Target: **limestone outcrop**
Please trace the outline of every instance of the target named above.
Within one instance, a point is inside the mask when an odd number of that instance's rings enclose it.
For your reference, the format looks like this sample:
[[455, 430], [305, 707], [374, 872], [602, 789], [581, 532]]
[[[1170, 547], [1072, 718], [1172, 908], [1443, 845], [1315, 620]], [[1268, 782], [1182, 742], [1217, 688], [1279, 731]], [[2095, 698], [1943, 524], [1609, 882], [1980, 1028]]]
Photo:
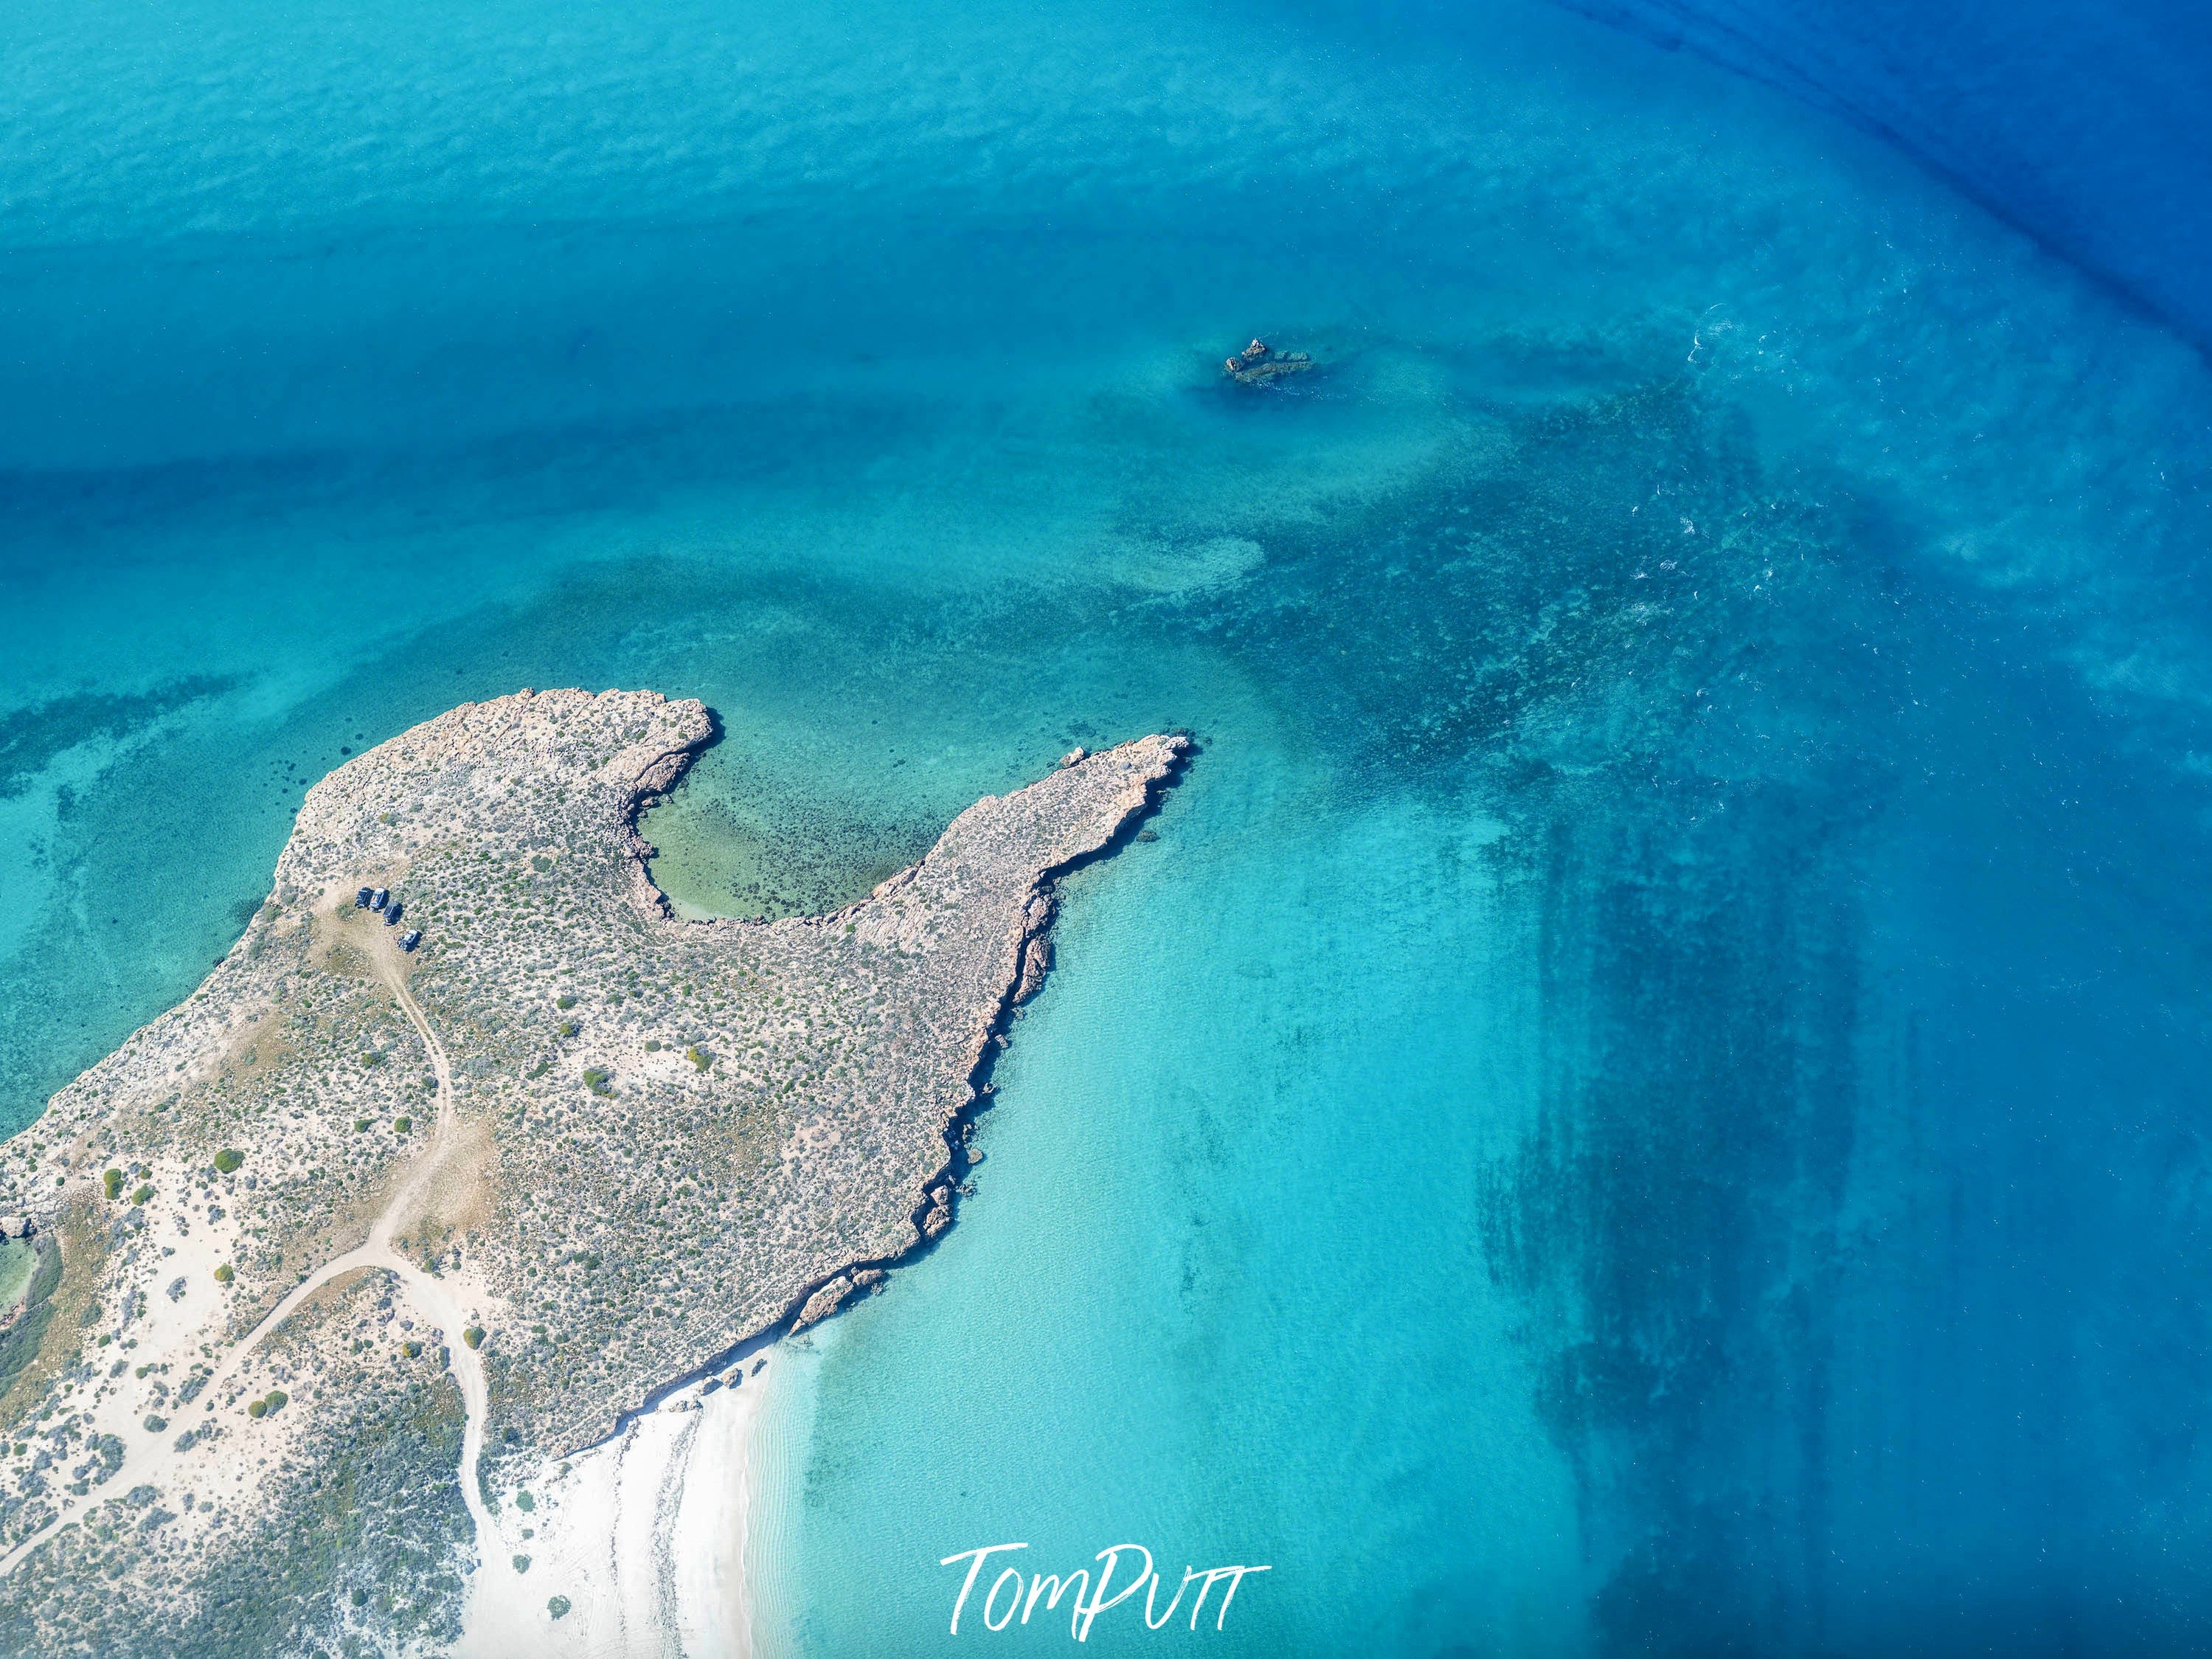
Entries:
[[[1188, 751], [1182, 738], [1149, 737], [1060, 766], [1028, 787], [969, 806], [921, 862], [834, 915], [768, 922], [679, 920], [650, 882], [635, 825], [642, 805], [675, 783], [714, 731], [705, 708], [649, 693], [549, 691], [458, 708], [350, 761], [310, 791], [264, 904], [203, 986], [56, 1097], [41, 1119], [0, 1150], [0, 1212], [21, 1216], [53, 1262], [0, 1344], [0, 1429], [27, 1449], [0, 1469], [0, 1645], [81, 1638], [119, 1654], [141, 1591], [195, 1618], [248, 1540], [313, 1512], [370, 1431], [447, 1496], [422, 1511], [423, 1537], [455, 1540], [470, 1524], [453, 1492], [457, 1446], [481, 1460], [483, 1493], [496, 1492], [503, 1463], [556, 1457], [611, 1433], [624, 1413], [763, 1331], [827, 1316], [953, 1218], [952, 1129], [975, 1100], [978, 1070], [1016, 998], [1033, 994], [1048, 965], [1054, 876], [1108, 847], [1145, 811]], [[370, 1625], [336, 1554], [294, 1575], [296, 1642]], [[389, 1629], [435, 1647], [452, 1611], [413, 1604]], [[400, 899], [418, 951], [356, 897], [364, 885]], [[462, 1580], [442, 1554], [417, 1577], [454, 1595]]]

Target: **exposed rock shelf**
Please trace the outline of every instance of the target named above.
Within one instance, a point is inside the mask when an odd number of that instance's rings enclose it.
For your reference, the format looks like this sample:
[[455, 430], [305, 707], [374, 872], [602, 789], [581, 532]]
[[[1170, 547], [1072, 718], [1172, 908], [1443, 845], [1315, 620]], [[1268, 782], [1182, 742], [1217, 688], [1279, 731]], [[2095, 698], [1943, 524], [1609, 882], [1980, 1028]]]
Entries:
[[[0, 1428], [26, 1452], [0, 1460], [0, 1650], [176, 1650], [242, 1589], [278, 1645], [360, 1633], [435, 1646], [453, 1639], [472, 1540], [493, 1571], [488, 1517], [517, 1474], [606, 1436], [626, 1412], [757, 1333], [823, 1317], [951, 1218], [950, 1130], [973, 1101], [975, 1073], [1006, 1012], [1048, 969], [1054, 875], [1112, 843], [1181, 763], [1183, 739], [1146, 737], [964, 811], [921, 862], [834, 915], [769, 923], [679, 921], [647, 878], [636, 814], [679, 776], [714, 729], [703, 707], [647, 693], [556, 691], [460, 707], [351, 761], [310, 791], [266, 903], [203, 987], [77, 1080], [0, 1154], [0, 1211], [27, 1212], [61, 1263], [0, 1343]], [[352, 897], [362, 884], [392, 888], [425, 939], [415, 957]], [[331, 1497], [373, 1480], [406, 1493], [368, 1515]], [[453, 1475], [481, 1447], [480, 1481], [465, 1494]], [[251, 1593], [274, 1574], [281, 1599]]]

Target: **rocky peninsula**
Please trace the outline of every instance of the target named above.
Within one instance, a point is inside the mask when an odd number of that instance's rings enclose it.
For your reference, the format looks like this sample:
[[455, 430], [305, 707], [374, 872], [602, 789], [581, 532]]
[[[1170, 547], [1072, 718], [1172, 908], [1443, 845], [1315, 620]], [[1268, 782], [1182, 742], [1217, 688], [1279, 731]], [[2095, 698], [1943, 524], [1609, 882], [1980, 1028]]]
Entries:
[[[264, 903], [203, 985], [69, 1086], [0, 1153], [0, 1211], [29, 1223], [21, 1290], [0, 1334], [0, 1651], [64, 1654], [437, 1651], [461, 1642], [472, 1599], [556, 1620], [569, 1599], [531, 1568], [536, 1487], [678, 1390], [713, 1391], [743, 1349], [827, 1316], [952, 1220], [966, 1116], [1009, 1012], [1048, 969], [1054, 876], [1118, 842], [1183, 762], [1185, 740], [1158, 735], [1067, 761], [1031, 786], [963, 811], [921, 861], [835, 914], [770, 922], [679, 920], [651, 882], [636, 823], [714, 735], [708, 710], [651, 693], [563, 690], [461, 706], [354, 758], [309, 791]], [[365, 885], [404, 903], [404, 928], [356, 900]]]

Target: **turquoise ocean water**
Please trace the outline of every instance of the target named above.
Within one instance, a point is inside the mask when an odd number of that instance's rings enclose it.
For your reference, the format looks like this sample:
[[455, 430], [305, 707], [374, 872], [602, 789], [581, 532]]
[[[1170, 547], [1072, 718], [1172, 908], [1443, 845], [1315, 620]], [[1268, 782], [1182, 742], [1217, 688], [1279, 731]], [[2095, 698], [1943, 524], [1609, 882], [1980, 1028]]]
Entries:
[[[1218, 1632], [1102, 1617], [1097, 1646], [1272, 1654], [2170, 1653], [2212, 1644], [2206, 946], [2212, 623], [2204, 588], [2212, 374], [2182, 337], [1862, 131], [1695, 58], [1550, 9], [1489, 3], [1453, 21], [1266, 7], [535, 5], [25, 0], [0, 27], [0, 1116], [8, 1124], [197, 981], [257, 902], [304, 787], [348, 754], [461, 700], [546, 684], [645, 685], [713, 703], [728, 733], [652, 830], [690, 902], [747, 913], [831, 902], [919, 852], [968, 800], [1034, 778], [1068, 746], [1188, 726], [1201, 751], [1146, 841], [1068, 882], [1057, 972], [1000, 1063], [972, 1198], [945, 1243], [793, 1358], [774, 1413], [757, 1559], [765, 1650], [840, 1656], [1060, 1645], [1062, 1620], [949, 1637], [956, 1551], [1020, 1539], [1040, 1571], [1133, 1539], [1167, 1567], [1265, 1562]], [[1213, 367], [1255, 331], [1324, 360], [1292, 395], [1231, 395]]]

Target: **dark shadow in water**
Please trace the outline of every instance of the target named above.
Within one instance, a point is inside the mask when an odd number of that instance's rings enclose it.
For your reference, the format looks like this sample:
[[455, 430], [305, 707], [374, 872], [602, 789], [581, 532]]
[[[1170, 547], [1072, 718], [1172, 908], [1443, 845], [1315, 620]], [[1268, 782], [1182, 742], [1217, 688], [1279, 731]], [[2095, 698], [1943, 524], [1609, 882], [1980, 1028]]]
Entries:
[[2212, 1598], [2166, 1540], [2212, 1523], [2201, 1486], [2212, 1302], [2199, 1267], [2212, 1188], [2201, 1078], [2212, 1072], [2203, 780], [2166, 758], [2191, 747], [2066, 668], [2069, 595], [1997, 595], [1948, 580], [1883, 505], [1766, 477], [1747, 434], [1682, 386], [1658, 386], [1518, 423], [1509, 445], [1316, 532], [1267, 534], [1267, 563], [1224, 609], [1192, 618], [1244, 657], [1376, 786], [1470, 794], [1511, 828], [1493, 854], [1540, 946], [1545, 1084], [1534, 1133], [1493, 1178], [1481, 1218], [1492, 1273], [1525, 1304], [1544, 1419], [1581, 1480], [1585, 1550], [1608, 1574], [1597, 1621], [1607, 1650], [1641, 1653], [2160, 1652], [2212, 1647]]
[[[1492, 856], [1539, 956], [1545, 1061], [1536, 1129], [1480, 1197], [1488, 1269], [1522, 1303], [1547, 1427], [1580, 1476], [1585, 1549], [1607, 1577], [1598, 1626], [1609, 1650], [1651, 1653], [2161, 1652], [2212, 1646], [2212, 1618], [2187, 1548], [2212, 1528], [2201, 1480], [2212, 1320], [2202, 1267], [2208, 1226], [2205, 785], [2166, 757], [2212, 750], [2212, 733], [2153, 725], [2062, 666], [2095, 592], [1995, 594], [1947, 580], [1903, 511], [1856, 498], [1840, 480], [1772, 477], [1732, 415], [1671, 382], [1525, 411], [1470, 410], [1480, 441], [1409, 488], [1286, 529], [1256, 503], [1234, 530], [1266, 550], [1250, 574], [1179, 599], [1087, 588], [927, 599], [807, 574], [645, 558], [576, 575], [525, 609], [495, 608], [422, 637], [269, 729], [227, 729], [135, 753], [89, 791], [55, 854], [87, 907], [32, 947], [74, 973], [97, 930], [124, 924], [192, 943], [189, 958], [82, 999], [64, 971], [6, 1044], [65, 1075], [120, 1037], [85, 1012], [165, 1006], [228, 939], [226, 902], [265, 881], [303, 779], [457, 701], [536, 684], [645, 684], [823, 732], [830, 761], [774, 775], [762, 810], [841, 884], [864, 872], [860, 848], [1033, 777], [1058, 747], [1205, 718], [1171, 653], [1222, 656], [1359, 792], [1422, 792], [1506, 824]], [[206, 776], [255, 779], [215, 847], [197, 822]], [[729, 750], [774, 759], [775, 727], [733, 719]], [[119, 888], [148, 896], [127, 919], [99, 903]], [[971, 759], [908, 766], [957, 737]]]

